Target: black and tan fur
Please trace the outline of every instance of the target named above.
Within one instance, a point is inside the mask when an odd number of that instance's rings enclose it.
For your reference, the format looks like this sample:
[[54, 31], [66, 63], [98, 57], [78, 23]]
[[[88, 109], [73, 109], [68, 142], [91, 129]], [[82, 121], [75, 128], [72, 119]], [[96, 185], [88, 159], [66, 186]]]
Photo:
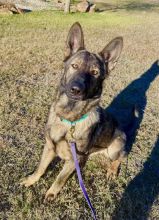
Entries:
[[116, 122], [112, 116], [107, 113], [100, 107], [99, 103], [102, 91], [103, 81], [109, 73], [114, 67], [120, 55], [123, 45], [122, 37], [118, 37], [113, 40], [98, 54], [94, 54], [89, 52], [85, 49], [82, 29], [79, 23], [75, 23], [70, 29], [67, 40], [67, 50], [65, 55], [63, 75], [60, 84], [57, 96], [55, 102], [52, 104], [46, 128], [46, 141], [40, 163], [36, 171], [30, 176], [24, 179], [21, 183], [22, 185], [29, 186], [33, 184], [39, 180], [52, 160], [57, 156], [66, 161], [65, 162], [64, 167], [53, 184], [47, 192], [45, 198], [47, 200], [51, 200], [55, 198], [62, 188], [71, 174], [74, 172], [75, 168], [68, 140], [68, 136], [71, 125], [61, 120], [63, 118], [72, 121], [74, 121], [80, 118], [87, 113], [88, 117], [84, 120], [76, 123], [73, 138], [75, 139], [77, 146], [78, 159], [81, 165], [84, 165], [88, 158], [91, 154], [101, 152], [107, 156], [110, 159], [111, 163], [107, 171], [107, 176], [108, 178], [115, 175], [121, 162], [125, 155], [125, 149], [126, 135], [118, 127]]

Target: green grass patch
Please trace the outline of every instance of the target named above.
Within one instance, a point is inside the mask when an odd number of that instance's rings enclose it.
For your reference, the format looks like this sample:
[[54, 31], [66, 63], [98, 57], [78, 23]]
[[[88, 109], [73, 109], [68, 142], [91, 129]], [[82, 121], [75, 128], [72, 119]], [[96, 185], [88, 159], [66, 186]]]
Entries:
[[61, 29], [71, 24], [76, 21], [80, 22], [86, 26], [94, 27], [95, 28], [99, 26], [102, 27], [100, 26], [106, 27], [104, 26], [110, 27], [119, 25], [121, 26], [125, 26], [133, 24], [136, 24], [142, 22], [137, 17], [131, 14], [127, 14], [123, 13], [119, 14], [111, 12], [104, 13], [86, 14], [76, 13], [72, 13], [67, 15], [62, 12], [48, 11], [43, 11], [41, 12], [34, 12], [22, 15], [22, 16], [17, 15], [11, 16], [1, 16], [0, 19], [0, 26], [1, 30], [8, 29], [13, 29], [13, 27], [15, 31], [19, 29], [17, 28], [25, 29], [36, 29], [34, 30], [41, 28], [52, 28], [52, 27]]

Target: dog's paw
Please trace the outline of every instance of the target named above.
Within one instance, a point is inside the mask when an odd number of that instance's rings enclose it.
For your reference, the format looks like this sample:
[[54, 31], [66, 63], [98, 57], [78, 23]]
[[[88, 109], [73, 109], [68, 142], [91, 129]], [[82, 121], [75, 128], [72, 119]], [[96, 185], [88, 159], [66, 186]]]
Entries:
[[119, 172], [120, 164], [121, 162], [118, 160], [114, 160], [116, 161], [113, 161], [110, 165], [107, 170], [107, 178], [108, 180], [112, 180], [116, 178], [118, 176]]
[[44, 202], [47, 202], [52, 201], [56, 198], [57, 194], [54, 193], [53, 190], [50, 189], [46, 192]]
[[20, 185], [25, 185], [23, 186], [28, 187], [32, 185], [40, 179], [38, 178], [34, 175], [31, 175], [27, 177], [22, 179], [20, 182]]
[[107, 173], [106, 177], [107, 175], [107, 180], [114, 180], [117, 176], [117, 172], [118, 174], [117, 170], [110, 168], [108, 168]]

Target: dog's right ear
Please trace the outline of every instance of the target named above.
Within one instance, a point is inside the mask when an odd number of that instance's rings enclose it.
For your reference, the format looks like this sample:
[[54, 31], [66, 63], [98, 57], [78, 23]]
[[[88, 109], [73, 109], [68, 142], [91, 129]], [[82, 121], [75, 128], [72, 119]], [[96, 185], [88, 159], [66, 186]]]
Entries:
[[69, 31], [66, 43], [66, 48], [67, 46], [65, 56], [64, 62], [65, 61], [71, 56], [78, 51], [84, 49], [84, 37], [81, 25], [77, 22], [75, 23], [74, 23], [70, 29], [70, 31]]

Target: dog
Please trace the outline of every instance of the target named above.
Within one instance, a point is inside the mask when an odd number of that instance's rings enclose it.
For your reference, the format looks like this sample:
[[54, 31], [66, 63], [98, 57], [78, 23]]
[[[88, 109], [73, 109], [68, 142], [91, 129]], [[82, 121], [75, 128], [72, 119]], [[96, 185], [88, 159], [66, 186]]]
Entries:
[[115, 66], [120, 56], [123, 46], [123, 37], [118, 37], [112, 40], [102, 51], [97, 54], [91, 53], [85, 49], [83, 31], [81, 25], [77, 22], [70, 28], [66, 42], [66, 49], [63, 72], [56, 98], [51, 107], [45, 130], [45, 135], [46, 141], [39, 166], [35, 172], [26, 178], [24, 178], [21, 184], [27, 187], [32, 185], [40, 179], [40, 178], [45, 172], [48, 166], [56, 156], [58, 156], [65, 161], [63, 168], [50, 188], [46, 193], [45, 200], [48, 201], [55, 199], [57, 195], [60, 191], [70, 176], [75, 170], [74, 162], [69, 143], [70, 137], [70, 130], [74, 124], [73, 138], [76, 143], [76, 148], [78, 160], [81, 166], [84, 166], [90, 155], [101, 152], [110, 159], [110, 165], [107, 170], [107, 179], [116, 176], [120, 164], [126, 155], [125, 145], [126, 143], [126, 135], [119, 127], [115, 119], [102, 108], [99, 104], [103, 88], [103, 82], [110, 72]]

